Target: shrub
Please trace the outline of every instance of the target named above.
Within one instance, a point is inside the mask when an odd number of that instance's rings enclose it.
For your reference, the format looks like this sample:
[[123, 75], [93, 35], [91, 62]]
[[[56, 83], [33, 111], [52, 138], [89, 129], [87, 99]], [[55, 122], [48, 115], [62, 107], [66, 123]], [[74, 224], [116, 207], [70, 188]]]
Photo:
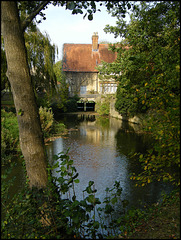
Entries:
[[[1, 153], [2, 165], [7, 164], [5, 163], [10, 162], [13, 156], [21, 151], [20, 149], [19, 140], [19, 131], [17, 118], [15, 113], [11, 112], [7, 112], [3, 109], [1, 109]], [[51, 108], [41, 107], [39, 109], [41, 127], [42, 129], [44, 139], [45, 138], [54, 133], [59, 133], [64, 132], [66, 126], [62, 123], [57, 123], [54, 121], [53, 114]], [[8, 111], [10, 110], [9, 108]]]
[[64, 132], [66, 127], [65, 126], [63, 123], [56, 122], [53, 126], [53, 133], [56, 133], [54, 134], [59, 133], [57, 134]]
[[11, 112], [7, 112], [3, 109], [1, 109], [1, 158], [3, 166], [8, 160], [8, 162], [11, 161], [12, 156], [18, 152], [19, 150], [20, 152], [19, 139], [19, 132], [17, 118], [15, 114]]
[[66, 102], [65, 107], [67, 112], [76, 112], [77, 110], [77, 102], [79, 99], [79, 98], [76, 94], [74, 97], [68, 98], [70, 99]]
[[101, 98], [101, 100], [96, 103], [96, 110], [99, 115], [109, 115], [110, 109], [110, 103], [111, 95], [106, 95], [106, 96]]
[[46, 138], [53, 134], [57, 133], [61, 133], [65, 131], [65, 125], [62, 123], [56, 122], [54, 119], [54, 115], [52, 109], [53, 108], [40, 107], [39, 110], [41, 126], [44, 138]]
[[50, 108], [48, 108], [44, 107], [43, 109], [42, 105], [39, 109], [40, 119], [41, 126], [44, 138], [49, 136], [50, 133], [52, 129], [54, 120], [53, 115], [52, 109]]

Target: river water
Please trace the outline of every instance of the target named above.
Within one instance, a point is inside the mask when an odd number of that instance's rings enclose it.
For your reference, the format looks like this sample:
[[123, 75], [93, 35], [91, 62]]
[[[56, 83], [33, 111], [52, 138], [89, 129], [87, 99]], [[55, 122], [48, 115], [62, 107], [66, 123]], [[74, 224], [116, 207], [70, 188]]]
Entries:
[[[94, 182], [96, 190], [97, 188], [96, 196], [102, 203], [106, 195], [105, 189], [113, 187], [115, 181], [120, 181], [120, 185], [122, 189], [121, 199], [130, 201], [128, 207], [137, 207], [141, 208], [145, 205], [157, 202], [163, 192], [168, 194], [172, 189], [171, 185], [158, 182], [152, 183], [142, 187], [135, 187], [135, 181], [129, 179], [133, 172], [138, 173], [141, 171], [140, 163], [134, 159], [131, 159], [129, 154], [137, 152], [145, 153], [147, 149], [151, 148], [152, 140], [150, 136], [141, 135], [136, 133], [139, 127], [138, 125], [134, 124], [131, 125], [123, 121], [113, 118], [109, 118], [99, 117], [95, 115], [90, 115], [86, 114], [64, 115], [58, 120], [64, 123], [68, 129], [68, 133], [66, 136], [58, 138], [46, 146], [48, 157], [51, 164], [52, 162], [53, 156], [63, 151], [65, 153], [69, 148], [69, 156], [74, 161], [74, 165], [79, 174], [78, 178], [81, 182], [75, 185], [75, 190], [78, 201], [84, 198], [82, 192], [87, 187], [90, 180]], [[53, 175], [57, 177], [61, 174], [54, 171]]]

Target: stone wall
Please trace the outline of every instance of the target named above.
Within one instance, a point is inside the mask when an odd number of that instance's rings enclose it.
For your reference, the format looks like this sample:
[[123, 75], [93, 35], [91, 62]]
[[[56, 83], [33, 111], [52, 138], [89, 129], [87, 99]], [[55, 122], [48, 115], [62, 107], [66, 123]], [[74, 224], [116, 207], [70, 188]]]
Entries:
[[128, 118], [123, 116], [116, 111], [115, 106], [116, 99], [114, 98], [113, 97], [110, 103], [110, 116], [116, 118], [120, 119], [124, 121], [127, 121], [131, 123], [142, 125], [143, 123], [144, 116], [141, 114], [138, 115], [140, 116], [135, 116], [131, 118]]
[[65, 72], [66, 76], [66, 80], [69, 85], [69, 87], [70, 95], [73, 96], [76, 94], [78, 94], [78, 96], [81, 92], [81, 86], [85, 86], [86, 94], [88, 94], [92, 92], [98, 92], [98, 84], [97, 73], [93, 73], [73, 72]]

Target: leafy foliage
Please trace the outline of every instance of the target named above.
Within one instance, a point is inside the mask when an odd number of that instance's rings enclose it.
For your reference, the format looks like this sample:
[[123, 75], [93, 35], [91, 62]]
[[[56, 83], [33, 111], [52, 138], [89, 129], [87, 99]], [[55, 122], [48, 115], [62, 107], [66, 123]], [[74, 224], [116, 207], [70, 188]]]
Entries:
[[78, 95], [76, 95], [72, 97], [68, 97], [70, 98], [66, 101], [65, 106], [65, 108], [67, 112], [76, 112], [77, 110], [77, 101], [79, 101], [80, 97], [79, 99]]
[[[68, 151], [65, 153], [62, 152], [57, 155], [54, 155], [55, 165], [48, 167], [49, 177], [49, 183], [46, 190], [38, 190], [35, 188], [29, 189], [27, 184], [22, 192], [17, 194], [9, 205], [4, 203], [7, 196], [7, 191], [6, 180], [4, 183], [3, 188], [3, 211], [6, 213], [2, 220], [2, 237], [7, 239], [14, 238], [32, 239], [41, 238], [51, 239], [70, 238], [102, 238], [108, 234], [117, 233], [117, 222], [114, 217], [115, 205], [119, 200], [121, 204], [121, 195], [122, 189], [119, 182], [116, 181], [112, 189], [106, 189], [106, 196], [104, 200], [105, 206], [97, 208], [101, 203], [99, 199], [95, 197], [96, 191], [93, 181], [89, 181], [88, 185], [83, 192], [83, 196], [82, 200], [78, 200], [75, 191], [74, 185], [79, 183], [78, 174], [76, 169], [73, 165], [73, 160], [69, 159]], [[99, 214], [100, 222], [95, 219], [95, 214]], [[58, 173], [57, 177], [52, 177], [54, 172]], [[108, 222], [106, 218], [110, 218]], [[124, 203], [122, 208], [125, 208]]]
[[41, 126], [44, 137], [44, 138], [48, 136], [52, 128], [54, 120], [53, 118], [53, 114], [51, 108], [49, 108], [49, 109], [45, 107], [46, 108], [41, 107], [39, 108], [40, 120]]
[[[144, 172], [138, 176], [131, 177], [140, 181], [142, 185], [149, 183], [155, 179], [160, 180], [160, 179], [172, 181], [179, 184], [178, 178], [178, 174], [180, 166], [180, 123], [179, 125], [180, 117], [180, 45], [180, 5], [178, 1], [168, 2], [153, 2], [151, 3], [141, 2], [139, 6], [136, 6], [135, 10], [131, 16], [131, 20], [128, 25], [118, 16], [117, 27], [106, 26], [105, 31], [113, 33], [117, 36], [121, 36], [125, 38], [121, 43], [111, 46], [112, 51], [116, 51], [118, 56], [116, 61], [112, 64], [108, 64], [104, 65], [103, 73], [116, 73], [114, 77], [119, 83], [117, 94], [116, 108], [120, 114], [128, 116], [136, 115], [139, 113], [146, 113], [146, 131], [152, 134], [157, 141], [150, 152], [146, 155], [138, 154], [138, 160], [142, 161]], [[118, 72], [122, 73], [118, 77]], [[171, 171], [172, 167], [176, 171]]]
[[[58, 50], [55, 45], [50, 43], [51, 41], [47, 33], [43, 35], [34, 24], [32, 29], [30, 26], [24, 35], [25, 37], [25, 45], [27, 50], [28, 60], [29, 65], [32, 78], [32, 81], [36, 97], [40, 100], [38, 93], [45, 92], [44, 97], [48, 102], [54, 93], [55, 95], [55, 90], [57, 85], [57, 81], [53, 66], [54, 66], [55, 60], [56, 50], [58, 54]], [[2, 62], [1, 75], [1, 80], [2, 88], [5, 89], [11, 88], [7, 77], [6, 76], [7, 66], [5, 53], [3, 47], [3, 39], [1, 38], [2, 45], [1, 46], [1, 58]]]
[[51, 45], [50, 40], [48, 34], [43, 35], [36, 26], [35, 28], [34, 26], [34, 32], [30, 27], [25, 33], [25, 44], [27, 49], [28, 57], [28, 62], [30, 67], [35, 93], [38, 92], [46, 91], [47, 95], [52, 95], [55, 90], [56, 83], [56, 79], [53, 67], [55, 60], [55, 53], [57, 49], [56, 45]]
[[[8, 163], [12, 161], [13, 156], [20, 154], [19, 138], [19, 134], [18, 123], [16, 114], [12, 112], [8, 112], [8, 110], [1, 109], [1, 153], [2, 165], [6, 165]], [[54, 119], [54, 116], [51, 109], [41, 107], [39, 108], [40, 120], [44, 139], [45, 138], [50, 137], [50, 136], [58, 133], [59, 134], [65, 131], [65, 125], [61, 123], [57, 123]]]
[[106, 95], [99, 100], [101, 101], [97, 101], [96, 106], [96, 112], [100, 115], [109, 115], [110, 107], [110, 101], [112, 96], [107, 94], [108, 95]]
[[[180, 234], [179, 226], [180, 226], [179, 208], [180, 204], [179, 189], [173, 191], [167, 195], [162, 195], [162, 200], [148, 207], [144, 206], [144, 210], [136, 209], [130, 209], [125, 215], [120, 217], [117, 221], [119, 222], [120, 226], [121, 233], [118, 238], [141, 239], [148, 239], [152, 238], [156, 239], [175, 238], [179, 238]], [[169, 220], [172, 219], [172, 222]], [[173, 217], [174, 214], [174, 219]]]
[[40, 107], [39, 110], [41, 126], [44, 138], [47, 138], [55, 134], [60, 134], [64, 132], [65, 130], [65, 125], [62, 123], [56, 122], [55, 118], [54, 120], [54, 115], [52, 109], [53, 108]]
[[11, 112], [7, 112], [3, 109], [1, 109], [1, 156], [2, 164], [7, 164], [7, 162], [10, 162], [13, 156], [13, 155], [17, 154], [18, 151], [20, 151], [19, 140], [19, 134], [17, 118], [15, 114]]
[[57, 93], [55, 97], [53, 99], [54, 103], [53, 104], [57, 103], [57, 106], [65, 112], [66, 112], [66, 103], [68, 99], [69, 96], [67, 95], [69, 94], [68, 85], [66, 82], [66, 78], [65, 75], [62, 70], [62, 63], [63, 62], [59, 61], [55, 63], [53, 67], [54, 71], [57, 81]]
[[[130, 45], [129, 49], [113, 47], [113, 50], [118, 52], [118, 66], [122, 74], [119, 79], [120, 91], [116, 98], [121, 99], [121, 94], [126, 92], [131, 101], [124, 102], [126, 115], [131, 114], [135, 111], [145, 111], [149, 110], [153, 111], [156, 115], [151, 114], [148, 130], [153, 132], [159, 143], [153, 147], [153, 152], [149, 152], [147, 160], [145, 156], [139, 155], [139, 159], [143, 162], [143, 166], [147, 175], [139, 176], [144, 184], [153, 180], [153, 172], [158, 172], [158, 177], [175, 180], [175, 176], [167, 171], [171, 165], [179, 166], [179, 102], [179, 96], [180, 92], [178, 79], [180, 70], [179, 57], [179, 44], [180, 38], [179, 34], [180, 12], [179, 2], [168, 2], [161, 2], [151, 3], [149, 8], [144, 1], [141, 4], [142, 9], [134, 8], [135, 14], [132, 18], [132, 22], [127, 26], [120, 23], [119, 26], [124, 30], [125, 40], [122, 44], [123, 47]], [[79, 202], [73, 194], [72, 199], [59, 199], [59, 191], [53, 184], [50, 191], [45, 190], [40, 192], [35, 189], [25, 189], [24, 193], [17, 197], [7, 210], [6, 217], [2, 224], [2, 234], [3, 238], [59, 238], [65, 237], [80, 237], [83, 227], [87, 234], [91, 234], [92, 238], [96, 236], [99, 224], [94, 217], [91, 221], [89, 214], [100, 201], [94, 197], [95, 190], [91, 181], [85, 191], [88, 195], [83, 201]], [[74, 163], [65, 156], [61, 159], [65, 164], [61, 165], [61, 169], [64, 176], [61, 175], [60, 180], [61, 190], [65, 193], [69, 191], [69, 187], [73, 187], [74, 183], [78, 182], [76, 178], [78, 176], [72, 165]], [[82, 8], [86, 9], [88, 14], [88, 19], [93, 20], [93, 14], [96, 10], [95, 2], [62, 1], [53, 3], [63, 6], [72, 11], [73, 14], [83, 13]], [[119, 1], [103, 1], [109, 11], [113, 7], [113, 15], [125, 16], [126, 5], [129, 10], [132, 6], [131, 3]], [[30, 1], [28, 2], [18, 2], [19, 10], [22, 5], [21, 13], [24, 10], [25, 15], [22, 14], [22, 21], [28, 22], [27, 18], [31, 16], [43, 1]], [[112, 199], [107, 198], [105, 210], [106, 214], [112, 213], [113, 209], [112, 205], [117, 201], [114, 194]], [[45, 75], [53, 80], [53, 76], [50, 71], [51, 62], [46, 62], [45, 67]], [[122, 111], [121, 102], [116, 106], [120, 112]], [[115, 28], [110, 31], [115, 31], [119, 35], [119, 29]], [[24, 22], [22, 22], [23, 29], [28, 25]], [[120, 189], [117, 183], [115, 188]], [[41, 15], [44, 19], [44, 15], [40, 12]], [[50, 90], [49, 85], [46, 89]], [[131, 104], [133, 99], [133, 107]]]

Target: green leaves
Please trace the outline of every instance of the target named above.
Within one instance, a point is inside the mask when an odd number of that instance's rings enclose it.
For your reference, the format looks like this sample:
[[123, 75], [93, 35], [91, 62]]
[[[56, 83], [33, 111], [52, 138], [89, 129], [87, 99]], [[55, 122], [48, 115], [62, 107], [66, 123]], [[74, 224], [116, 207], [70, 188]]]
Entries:
[[[57, 84], [54, 72], [53, 65], [55, 61], [55, 57], [57, 52], [57, 47], [53, 44], [51, 44], [51, 42], [50, 38], [47, 33], [43, 35], [35, 25], [33, 32], [31, 28], [28, 28], [24, 35], [25, 37], [25, 43], [27, 51], [28, 59], [28, 63], [30, 68], [33, 72], [32, 76], [33, 86], [36, 93], [38, 89], [40, 91], [46, 90], [45, 91], [49, 97], [52, 94], [55, 89], [56, 84]], [[32, 69], [36, 69], [36, 71], [34, 70]]]
[[117, 197], [113, 197], [111, 200], [112, 205], [113, 204], [117, 203], [118, 200]]
[[94, 15], [90, 14], [89, 13], [88, 18], [91, 22], [93, 20], [93, 16]]
[[[144, 185], [151, 182], [154, 178], [160, 180], [160, 179], [172, 181], [177, 183], [178, 172], [171, 173], [171, 166], [179, 170], [178, 160], [180, 155], [179, 146], [180, 142], [179, 138], [180, 128], [179, 122], [180, 106], [180, 87], [179, 78], [180, 68], [178, 67], [180, 63], [180, 37], [179, 33], [180, 29], [180, 19], [179, 14], [180, 10], [180, 6], [178, 2], [169, 2], [169, 4], [165, 2], [154, 2], [152, 6], [145, 2], [141, 2], [141, 4], [136, 6], [132, 14], [130, 23], [126, 24], [118, 17], [117, 27], [106, 26], [106, 32], [112, 33], [116, 36], [121, 35], [125, 38], [116, 48], [112, 46], [112, 50], [117, 52], [117, 60], [112, 64], [103, 65], [99, 70], [103, 78], [112, 71], [116, 74], [113, 67], [115, 63], [118, 68], [121, 73], [117, 79], [119, 82], [116, 98], [117, 98], [115, 106], [117, 111], [121, 114], [129, 117], [144, 113], [147, 118], [145, 122], [145, 131], [150, 132], [156, 141], [153, 147], [153, 152], [145, 155], [141, 154], [138, 158], [143, 164], [143, 173], [139, 175], [137, 179]], [[117, 13], [113, 9], [113, 14]]]
[[75, 3], [72, 1], [68, 1], [70, 2], [67, 2], [66, 8], [70, 10], [73, 10], [75, 7]]
[[22, 116], [23, 114], [23, 113], [22, 109], [20, 109], [19, 108], [18, 115]]
[[86, 186], [86, 189], [82, 192], [86, 192], [90, 194], [90, 193], [94, 193], [98, 190], [95, 189], [92, 189], [93, 186], [94, 188], [94, 181], [89, 181], [89, 184], [87, 188]]
[[[83, 237], [97, 239], [95, 238], [106, 236], [106, 233], [103, 235], [100, 234], [100, 227], [104, 233], [109, 228], [113, 231], [116, 227], [116, 219], [113, 218], [115, 209], [114, 206], [120, 199], [120, 192], [121, 190], [119, 182], [115, 182], [112, 189], [106, 189], [106, 195], [111, 194], [111, 198], [107, 197], [104, 209], [96, 206], [102, 202], [95, 196], [96, 190], [94, 186], [94, 181], [89, 181], [87, 188], [84, 191], [84, 195], [83, 200], [78, 201], [74, 189], [74, 183], [78, 183], [78, 174], [73, 166], [73, 162], [68, 155], [68, 150], [65, 154], [62, 152], [54, 156], [56, 163], [52, 166], [47, 166], [50, 169], [49, 174], [51, 174], [51, 170], [58, 170], [57, 177], [49, 178], [49, 187], [40, 192], [37, 188], [30, 189], [26, 188], [13, 200], [13, 204], [9, 205], [5, 220], [3, 218], [2, 229], [2, 236], [7, 236], [14, 238], [20, 238], [20, 236], [24, 238], [42, 238], [47, 237], [47, 231], [49, 234], [49, 238], [60, 236], [60, 238], [66, 237], [70, 238], [74, 237], [79, 238]], [[51, 226], [52, 230], [49, 232], [50, 225], [42, 227], [41, 219], [47, 219], [51, 221]], [[2, 181], [4, 182], [2, 191], [5, 198], [8, 193], [8, 189], [6, 186], [6, 181]], [[62, 194], [66, 194], [66, 198], [62, 198]], [[96, 219], [99, 214], [100, 222]], [[59, 229], [63, 229], [63, 233], [59, 232]], [[15, 221], [17, 223], [18, 229], [14, 224]], [[108, 220], [111, 214], [111, 221]], [[3, 176], [3, 180], [8, 177]]]
[[79, 183], [80, 182], [79, 179], [75, 179], [74, 182], [75, 183]]
[[78, 3], [73, 1], [69, 1], [66, 5], [66, 9], [72, 10], [72, 14], [79, 14], [77, 13], [83, 14], [82, 8], [87, 9], [89, 5], [90, 7], [91, 5], [91, 9], [88, 9], [86, 14], [85, 14], [83, 18], [85, 18], [87, 15], [88, 13], [88, 18], [90, 21], [93, 20], [93, 12], [97, 11], [96, 10], [96, 6], [94, 1], [91, 1], [90, 5], [88, 2], [83, 2], [82, 4], [78, 4]]
[[93, 204], [94, 202], [94, 197], [95, 199], [94, 195], [90, 195], [87, 197], [87, 201]]

